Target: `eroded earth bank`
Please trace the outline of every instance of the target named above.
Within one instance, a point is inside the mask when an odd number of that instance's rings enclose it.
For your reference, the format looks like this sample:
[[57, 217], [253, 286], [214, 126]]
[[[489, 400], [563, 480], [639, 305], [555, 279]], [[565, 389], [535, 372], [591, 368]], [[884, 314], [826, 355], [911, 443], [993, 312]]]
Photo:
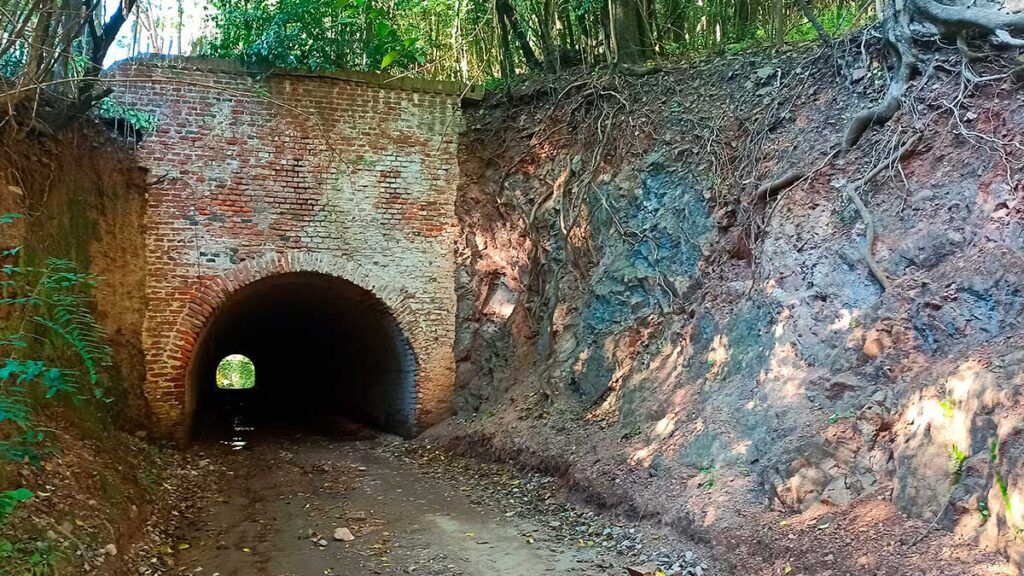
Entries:
[[[385, 436], [268, 435], [259, 430], [242, 451], [205, 439], [183, 453], [150, 442], [141, 390], [145, 275], [122, 262], [145, 263], [145, 188], [155, 182], [132, 162], [132, 145], [88, 126], [47, 142], [9, 140], [3, 169], [23, 179], [5, 183], [6, 197], [50, 217], [32, 219], [21, 237], [110, 279], [97, 289], [97, 316], [114, 341], [116, 377], [124, 383], [122, 434], [61, 432], [43, 467], [20, 465], [9, 475], [41, 495], [20, 507], [0, 536], [29, 533], [50, 548], [15, 548], [19, 558], [59, 558], [70, 573], [149, 574], [623, 574], [631, 565], [641, 574], [1019, 574], [1024, 533], [1024, 330], [1024, 206], [1020, 173], [1024, 111], [1011, 76], [972, 85], [958, 72], [961, 54], [951, 49], [905, 96], [901, 113], [846, 151], [839, 145], [849, 120], [885, 89], [879, 46], [869, 33], [862, 41], [758, 55], [724, 56], [610, 76], [579, 72], [532, 80], [463, 110], [459, 161], [456, 377], [457, 415], [410, 443]], [[68, 412], [56, 409], [43, 420], [64, 431]]]
[[[898, 116], [848, 151], [839, 145], [849, 119], [879, 93], [884, 77], [869, 49], [855, 44], [770, 58], [726, 57], [640, 76], [576, 77], [521, 88], [509, 101], [469, 113], [462, 155], [459, 339], [457, 343], [459, 416], [434, 433], [448, 447], [552, 473], [601, 506], [657, 521], [710, 548], [729, 574], [870, 574], [1018, 573], [1024, 522], [1024, 430], [1021, 418], [1024, 212], [1019, 172], [1022, 113], [1020, 94], [1007, 85], [975, 85], [939, 66], [925, 76]], [[954, 67], [961, 55], [951, 51], [938, 59]]]

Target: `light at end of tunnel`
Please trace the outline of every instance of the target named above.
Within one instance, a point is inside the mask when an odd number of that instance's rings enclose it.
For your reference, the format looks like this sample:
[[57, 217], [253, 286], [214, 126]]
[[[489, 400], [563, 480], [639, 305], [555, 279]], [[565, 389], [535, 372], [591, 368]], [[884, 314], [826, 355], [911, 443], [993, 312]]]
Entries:
[[216, 368], [216, 384], [218, 388], [227, 390], [250, 389], [255, 386], [255, 368], [253, 362], [245, 356], [240, 354], [231, 354], [222, 359]]

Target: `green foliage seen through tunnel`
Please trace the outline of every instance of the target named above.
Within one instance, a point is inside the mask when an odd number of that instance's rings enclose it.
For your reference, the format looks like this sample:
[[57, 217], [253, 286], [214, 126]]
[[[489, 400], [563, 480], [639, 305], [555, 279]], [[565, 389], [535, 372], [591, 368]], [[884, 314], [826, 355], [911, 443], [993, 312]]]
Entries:
[[218, 365], [216, 372], [216, 384], [218, 388], [231, 390], [248, 389], [253, 388], [255, 384], [255, 367], [251, 360], [245, 356], [240, 354], [233, 354], [224, 358]]

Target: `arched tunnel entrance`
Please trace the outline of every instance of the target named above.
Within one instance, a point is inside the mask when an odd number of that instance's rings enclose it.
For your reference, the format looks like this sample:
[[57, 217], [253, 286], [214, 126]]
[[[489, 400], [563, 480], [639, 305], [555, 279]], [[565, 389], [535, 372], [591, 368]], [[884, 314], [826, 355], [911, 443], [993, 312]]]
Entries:
[[[329, 432], [343, 423], [354, 420], [380, 430], [405, 435], [413, 433], [415, 417], [415, 362], [413, 351], [387, 306], [370, 292], [350, 282], [324, 274], [294, 271], [259, 280], [237, 290], [213, 313], [198, 341], [189, 367], [189, 383], [192, 396], [194, 434], [228, 430], [234, 420], [241, 418], [247, 425], [267, 429], [293, 428]], [[242, 355], [251, 360], [256, 379], [252, 388], [226, 389], [217, 386], [217, 367], [231, 355]]]

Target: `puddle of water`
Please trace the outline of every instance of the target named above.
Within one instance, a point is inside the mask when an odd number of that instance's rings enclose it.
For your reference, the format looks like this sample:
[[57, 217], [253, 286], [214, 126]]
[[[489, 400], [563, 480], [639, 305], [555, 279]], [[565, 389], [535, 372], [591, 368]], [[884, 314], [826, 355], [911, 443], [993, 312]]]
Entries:
[[231, 435], [231, 439], [221, 441], [221, 443], [231, 447], [232, 450], [240, 450], [245, 449], [249, 442], [247, 438], [251, 436], [255, 428], [246, 424], [242, 415], [236, 415], [232, 418]]

